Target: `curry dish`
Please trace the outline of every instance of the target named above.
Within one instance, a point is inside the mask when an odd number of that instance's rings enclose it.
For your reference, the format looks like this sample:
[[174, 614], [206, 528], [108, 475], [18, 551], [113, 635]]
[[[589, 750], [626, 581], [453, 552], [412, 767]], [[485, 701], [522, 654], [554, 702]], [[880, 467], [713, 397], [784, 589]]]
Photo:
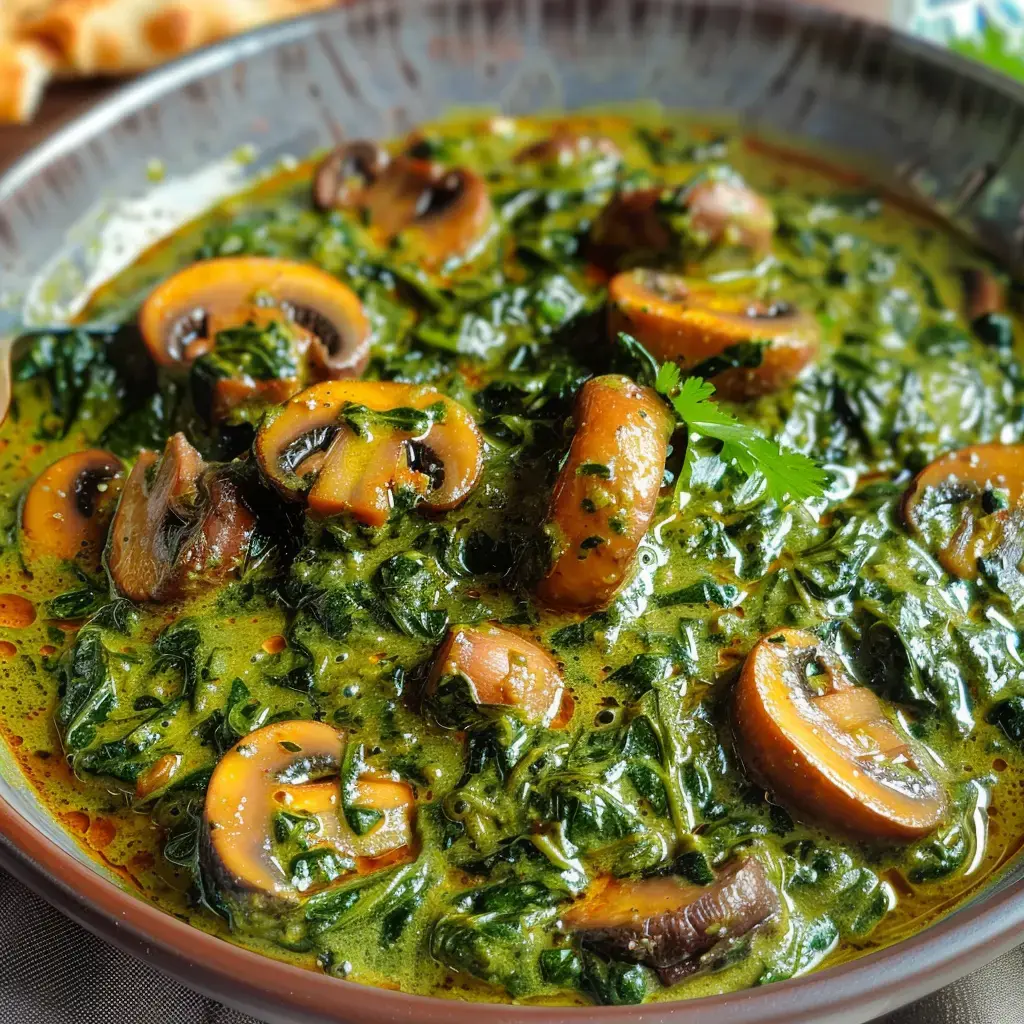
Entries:
[[316, 163], [283, 170], [162, 243], [92, 298], [77, 325], [28, 332], [15, 346], [13, 403], [0, 432], [0, 703], [4, 736], [30, 784], [70, 831], [124, 881], [163, 909], [262, 953], [367, 984], [482, 1001], [626, 1004], [736, 990], [832, 965], [916, 933], [995, 878], [1024, 838], [1024, 437], [1024, 387], [1013, 284], [960, 237], [851, 174], [662, 113], [452, 120], [388, 144], [351, 140]]

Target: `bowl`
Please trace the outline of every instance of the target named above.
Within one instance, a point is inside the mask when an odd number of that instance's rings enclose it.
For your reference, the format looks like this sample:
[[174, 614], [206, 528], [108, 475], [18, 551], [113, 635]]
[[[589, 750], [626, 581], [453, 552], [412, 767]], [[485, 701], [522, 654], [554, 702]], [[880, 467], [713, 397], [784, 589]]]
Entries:
[[[20, 327], [72, 315], [94, 287], [131, 261], [155, 239], [282, 162], [331, 145], [344, 136], [390, 137], [456, 107], [481, 106], [512, 114], [643, 100], [739, 120], [744, 129], [770, 139], [789, 139], [872, 173], [974, 237], [1008, 265], [1018, 269], [1024, 256], [1024, 89], [964, 60], [884, 28], [826, 12], [750, 0], [361, 0], [314, 18], [281, 24], [193, 55], [127, 87], [47, 140], [0, 179], [0, 338], [10, 338]], [[143, 902], [82, 850], [40, 804], [0, 743], [0, 864], [92, 931], [215, 998], [274, 1022], [573, 1024], [581, 1021], [686, 1024], [713, 1019], [719, 1024], [859, 1024], [911, 1001], [983, 965], [1014, 945], [1024, 924], [1024, 870], [1012, 872], [965, 907], [897, 946], [806, 977], [725, 996], [628, 1008], [552, 1008], [458, 1003], [368, 988], [273, 961], [201, 932]], [[0, 398], [10, 385], [0, 373]]]

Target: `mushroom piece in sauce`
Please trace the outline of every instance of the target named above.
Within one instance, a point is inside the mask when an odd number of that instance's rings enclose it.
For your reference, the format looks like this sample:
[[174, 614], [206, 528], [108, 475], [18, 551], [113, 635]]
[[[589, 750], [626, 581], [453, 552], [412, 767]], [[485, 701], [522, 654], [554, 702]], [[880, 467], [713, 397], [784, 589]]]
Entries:
[[[613, 342], [621, 331], [634, 336], [657, 360], [674, 361], [686, 371], [705, 366], [702, 374], [712, 379], [719, 394], [731, 400], [749, 399], [780, 390], [791, 383], [818, 354], [820, 332], [816, 319], [782, 302], [770, 302], [717, 289], [678, 275], [642, 268], [615, 275], [609, 286], [608, 331]], [[736, 348], [747, 344], [749, 353]], [[721, 369], [714, 368], [715, 361], [723, 364]]]
[[[149, 295], [139, 313], [139, 326], [154, 363], [168, 370], [186, 370], [197, 358], [213, 349], [219, 332], [248, 324], [263, 325], [279, 320], [294, 331], [298, 349], [307, 355], [313, 379], [337, 379], [360, 376], [369, 360], [370, 326], [358, 296], [344, 284], [318, 267], [281, 259], [248, 256], [219, 258], [195, 263], [167, 279]], [[302, 381], [296, 380], [290, 394], [299, 389]]]
[[107, 567], [116, 588], [125, 596], [136, 601], [168, 601], [215, 586], [230, 578], [242, 563], [256, 522], [227, 470], [207, 467], [199, 454], [180, 432], [169, 438], [162, 455], [143, 449], [123, 488], [109, 532], [106, 554]]
[[616, 959], [642, 963], [655, 968], [664, 984], [672, 985], [699, 968], [698, 958], [720, 943], [743, 936], [780, 912], [780, 899], [759, 860], [749, 857], [728, 864], [711, 884], [705, 887], [691, 885], [671, 875], [638, 880], [609, 878], [563, 915], [563, 925], [578, 935], [583, 944]]
[[98, 565], [99, 557], [123, 479], [123, 464], [114, 454], [103, 450], [89, 449], [62, 457], [46, 468], [28, 489], [21, 510], [21, 551], [26, 560], [33, 562], [45, 557], [80, 561], [90, 568]]

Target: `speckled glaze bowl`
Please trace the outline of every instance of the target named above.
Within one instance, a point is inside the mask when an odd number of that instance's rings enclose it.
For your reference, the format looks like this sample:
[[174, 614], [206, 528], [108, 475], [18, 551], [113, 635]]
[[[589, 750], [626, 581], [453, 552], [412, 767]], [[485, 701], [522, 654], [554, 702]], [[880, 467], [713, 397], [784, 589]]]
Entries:
[[[290, 156], [304, 156], [345, 136], [389, 137], [457, 106], [485, 106], [512, 114], [641, 100], [737, 118], [745, 130], [839, 153], [843, 163], [866, 167], [960, 226], [1015, 268], [1024, 262], [1024, 89], [923, 43], [836, 15], [757, 0], [362, 0], [314, 19], [280, 25], [192, 56], [133, 84], [47, 141], [0, 180], [0, 340], [27, 325], [73, 314], [91, 290], [171, 229]], [[570, 1009], [456, 1003], [367, 988], [266, 959], [200, 932], [144, 903], [89, 858], [41, 806], [5, 750], [0, 748], [0, 863], [74, 918], [112, 942], [231, 1005], [275, 1022], [539, 1024], [698, 1024], [860, 1024], [951, 982], [1020, 942], [1024, 920], [1024, 872], [1019, 870], [964, 908], [896, 947], [814, 975], [732, 995], [645, 1007]], [[10, 384], [0, 372], [0, 397]]]

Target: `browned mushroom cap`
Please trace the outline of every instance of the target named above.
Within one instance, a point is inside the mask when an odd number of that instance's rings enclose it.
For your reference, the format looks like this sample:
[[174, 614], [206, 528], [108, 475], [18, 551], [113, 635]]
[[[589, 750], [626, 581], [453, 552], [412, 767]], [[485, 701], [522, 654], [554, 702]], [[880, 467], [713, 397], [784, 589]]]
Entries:
[[[589, 240], [592, 259], [611, 268], [627, 257], [634, 263], [670, 252], [684, 241], [677, 233], [685, 228], [688, 242], [704, 247], [726, 246], [747, 249], [758, 255], [769, 250], [775, 227], [775, 216], [765, 199], [738, 180], [710, 179], [680, 191], [658, 187], [622, 192], [612, 198], [597, 217], [591, 229]], [[686, 217], [674, 227], [670, 218]]]
[[21, 510], [21, 551], [27, 561], [37, 561], [45, 557], [81, 560], [90, 567], [98, 565], [103, 543], [123, 480], [121, 460], [108, 451], [91, 449], [65, 456], [47, 467], [28, 490]]
[[142, 451], [125, 484], [110, 529], [106, 553], [107, 568], [118, 591], [136, 601], [165, 601], [223, 583], [240, 565], [254, 527], [254, 518], [242, 502], [235, 485], [218, 470], [208, 471], [201, 457], [180, 432], [169, 438], [162, 456], [147, 450]]
[[515, 155], [514, 162], [518, 164], [533, 163], [566, 166], [595, 157], [620, 158], [621, 154], [619, 147], [611, 140], [605, 137], [578, 133], [568, 128], [561, 127], [548, 137], [526, 146]]
[[717, 392], [726, 399], [743, 400], [778, 391], [789, 385], [818, 354], [820, 331], [816, 320], [786, 303], [762, 301], [750, 296], [728, 292], [673, 274], [644, 269], [637, 269], [616, 275], [609, 284], [608, 330], [613, 343], [620, 331], [634, 336], [659, 360], [676, 362], [687, 371], [743, 342], [766, 342], [757, 365], [732, 367], [712, 376]]
[[592, 890], [563, 916], [564, 927], [579, 934], [583, 943], [615, 958], [654, 966], [665, 984], [673, 984], [694, 969], [693, 961], [721, 941], [740, 937], [778, 913], [781, 903], [760, 862], [752, 857], [729, 864], [712, 884], [702, 887], [690, 885], [675, 877], [657, 877], [641, 880], [606, 878], [596, 883]]
[[491, 201], [483, 178], [475, 172], [462, 168], [448, 170], [435, 163], [403, 157], [394, 160], [367, 194], [365, 207], [370, 217], [371, 229], [382, 244], [390, 244], [401, 233], [410, 252], [423, 260], [430, 268], [436, 268], [450, 258], [467, 256], [482, 240], [490, 228], [493, 218]]
[[459, 675], [469, 682], [476, 703], [482, 705], [516, 707], [531, 721], [551, 723], [561, 711], [564, 688], [562, 677], [554, 658], [537, 644], [509, 630], [489, 625], [474, 626], [452, 626], [436, 654], [426, 688], [427, 695], [436, 692], [439, 683], [446, 677]]
[[983, 316], [1000, 313], [1005, 310], [1006, 299], [1003, 287], [991, 271], [977, 268], [968, 268], [963, 270], [961, 275], [964, 292], [964, 311], [968, 320], [973, 321]]
[[[404, 487], [424, 495], [424, 507], [441, 511], [454, 508], [467, 498], [481, 476], [483, 465], [483, 442], [476, 424], [465, 407], [431, 388], [393, 382], [351, 381], [317, 384], [291, 399], [277, 414], [265, 420], [257, 433], [254, 450], [266, 479], [287, 498], [306, 501], [312, 513], [322, 516], [349, 514], [367, 525], [378, 526], [386, 522], [393, 508], [395, 492]], [[415, 437], [408, 431], [382, 423], [365, 436], [359, 436], [345, 424], [346, 409], [354, 406], [379, 412], [438, 409], [444, 410], [423, 436]], [[429, 467], [419, 469], [419, 454], [424, 454]]]
[[359, 299], [351, 289], [317, 267], [286, 260], [251, 256], [214, 259], [193, 264], [164, 281], [148, 296], [139, 313], [139, 326], [151, 356], [160, 367], [182, 370], [213, 347], [217, 333], [229, 327], [279, 318], [297, 328], [320, 378], [337, 379], [361, 375], [369, 358], [370, 326]]
[[925, 766], [919, 747], [887, 717], [880, 699], [870, 689], [853, 684], [837, 655], [812, 634], [796, 629], [781, 629], [762, 637], [745, 660], [735, 695], [734, 718], [738, 736], [738, 749], [749, 771], [781, 800], [809, 815], [861, 837], [891, 841], [908, 841], [931, 833], [942, 821], [946, 808], [945, 795]]
[[344, 208], [359, 205], [365, 190], [375, 182], [388, 166], [390, 158], [386, 150], [374, 142], [366, 140], [356, 140], [337, 147], [322, 161], [317, 170], [314, 182], [314, 201], [320, 209]]
[[385, 857], [390, 863], [399, 851], [412, 849], [413, 796], [408, 784], [366, 775], [357, 781], [355, 805], [380, 812], [380, 820], [365, 834], [357, 837], [339, 812], [340, 790], [338, 779], [345, 742], [344, 734], [324, 723], [295, 720], [268, 725], [246, 736], [219, 761], [210, 780], [204, 806], [205, 853], [215, 874], [232, 889], [294, 900], [301, 891], [275, 853], [275, 818], [282, 812], [311, 817], [313, 826], [305, 835], [309, 849], [329, 848], [352, 862], [352, 870], [364, 873], [374, 870]]
[[538, 585], [538, 596], [548, 605], [563, 609], [582, 609], [606, 605], [630, 573], [641, 541], [654, 517], [674, 421], [664, 401], [653, 389], [640, 386], [624, 376], [608, 375], [589, 379], [579, 393], [574, 412], [576, 432], [552, 493], [546, 528], [554, 546], [552, 566]]
[[902, 507], [904, 521], [914, 534], [923, 535], [927, 532], [927, 499], [938, 499], [938, 503], [957, 504], [980, 498], [987, 491], [1002, 492], [1008, 508], [979, 518], [965, 505], [954, 533], [935, 554], [948, 573], [963, 579], [976, 579], [979, 574], [978, 560], [1011, 539], [1009, 535], [1020, 531], [1018, 508], [1024, 495], [1024, 445], [1006, 445], [990, 443], [970, 446], [936, 459], [915, 476], [904, 496]]

